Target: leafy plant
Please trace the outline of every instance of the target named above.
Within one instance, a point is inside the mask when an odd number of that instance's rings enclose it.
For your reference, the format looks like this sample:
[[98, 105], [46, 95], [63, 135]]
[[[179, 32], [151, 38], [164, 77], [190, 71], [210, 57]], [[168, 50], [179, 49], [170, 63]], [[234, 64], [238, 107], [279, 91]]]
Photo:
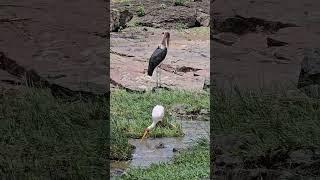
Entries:
[[188, 29], [186, 28], [188, 27], [186, 23], [181, 22], [177, 22], [176, 24], [176, 28], [179, 32], [180, 31], [184, 29]]

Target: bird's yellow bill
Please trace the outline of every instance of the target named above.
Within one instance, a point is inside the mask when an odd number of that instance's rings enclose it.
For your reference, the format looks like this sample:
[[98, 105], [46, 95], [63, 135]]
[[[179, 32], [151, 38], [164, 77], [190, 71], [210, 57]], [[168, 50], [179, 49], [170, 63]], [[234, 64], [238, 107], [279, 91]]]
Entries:
[[148, 131], [145, 131], [143, 136], [142, 137], [141, 142], [142, 142], [148, 133]]

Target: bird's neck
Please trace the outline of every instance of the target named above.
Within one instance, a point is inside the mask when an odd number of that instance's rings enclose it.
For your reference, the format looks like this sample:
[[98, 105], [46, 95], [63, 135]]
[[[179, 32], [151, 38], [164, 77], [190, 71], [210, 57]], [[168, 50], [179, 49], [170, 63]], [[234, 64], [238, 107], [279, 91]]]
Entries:
[[163, 39], [160, 45], [158, 46], [162, 49], [163, 49], [167, 48], [166, 39], [166, 37], [163, 37]]
[[165, 49], [167, 47], [165, 45], [161, 44], [159, 46], [160, 49]]
[[150, 130], [155, 128], [156, 124], [156, 122], [154, 122], [146, 129]]

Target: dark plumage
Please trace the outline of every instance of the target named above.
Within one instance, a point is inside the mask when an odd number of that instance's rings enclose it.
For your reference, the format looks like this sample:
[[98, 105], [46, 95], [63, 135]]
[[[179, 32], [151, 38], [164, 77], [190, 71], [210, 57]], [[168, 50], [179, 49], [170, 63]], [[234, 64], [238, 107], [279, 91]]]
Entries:
[[153, 53], [149, 60], [148, 73], [149, 76], [152, 76], [154, 70], [165, 58], [167, 54], [167, 48], [161, 49], [159, 46]]

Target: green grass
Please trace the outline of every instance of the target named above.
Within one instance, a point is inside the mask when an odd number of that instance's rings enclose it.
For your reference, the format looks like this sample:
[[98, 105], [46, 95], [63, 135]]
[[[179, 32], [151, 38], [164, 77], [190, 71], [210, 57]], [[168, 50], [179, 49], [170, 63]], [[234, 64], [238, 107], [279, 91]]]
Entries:
[[111, 136], [110, 149], [111, 153], [110, 155], [111, 159], [116, 160], [128, 160], [131, 156], [132, 151], [134, 147], [128, 143], [128, 138], [120, 129], [115, 126], [114, 125], [111, 129]]
[[127, 24], [127, 27], [138, 27], [140, 24], [140, 22], [137, 17], [134, 16]]
[[195, 180], [209, 178], [210, 170], [209, 166], [210, 166], [209, 160], [210, 158], [209, 147], [209, 143], [205, 140], [201, 140], [195, 146], [188, 150], [186, 150], [175, 156], [173, 160], [170, 164], [166, 163], [156, 164], [151, 165], [148, 169], [139, 169], [141, 168], [134, 169], [130, 169], [125, 176], [124, 174], [120, 179], [129, 180], [143, 179], [146, 180], [160, 179], [175, 180], [175, 179], [179, 180], [188, 179]]
[[175, 28], [176, 30], [182, 32], [184, 30], [188, 28], [187, 24], [182, 22], [177, 22]]
[[247, 149], [240, 152], [235, 152], [245, 156], [264, 153], [266, 150], [280, 147], [285, 148], [291, 148], [305, 146], [320, 146], [320, 99], [312, 99], [302, 95], [294, 96], [289, 96], [284, 93], [264, 92], [245, 92], [240, 92], [238, 89], [234, 95], [228, 95], [221, 92], [217, 92], [211, 97], [214, 101], [213, 110], [214, 117], [211, 123], [213, 128], [212, 131], [216, 134], [234, 134], [250, 136], [255, 139], [257, 143], [249, 145]]
[[189, 1], [187, 0], [174, 0], [174, 5], [177, 6], [183, 6]]
[[99, 102], [84, 102], [80, 101], [70, 103], [54, 98], [48, 90], [25, 89], [24, 91], [15, 95], [5, 95], [0, 98], [0, 155], [0, 176], [11, 179], [15, 178], [22, 179], [49, 179], [47, 178], [68, 179], [72, 178], [83, 179], [98, 178], [107, 174], [107, 148], [108, 126], [105, 124], [107, 115], [106, 106], [107, 101]]
[[[151, 113], [154, 106], [161, 105], [165, 107], [165, 112], [164, 123], [159, 126], [150, 132], [150, 137], [175, 137], [183, 135], [180, 125], [176, 121], [175, 117], [169, 115], [170, 112], [175, 105], [182, 104], [186, 104], [190, 105], [190, 111], [194, 111], [196, 109], [209, 109], [209, 93], [205, 92], [170, 91], [163, 91], [140, 93], [132, 93], [121, 90], [116, 90], [111, 93], [111, 129], [116, 132], [111, 134], [111, 143], [112, 141], [111, 152], [111, 159], [128, 159], [130, 156], [128, 148], [121, 153], [117, 151], [123, 147], [128, 147], [127, 138], [139, 138], [143, 135], [144, 129], [150, 125], [152, 121], [151, 118]], [[170, 123], [175, 125], [177, 128], [171, 127]]]
[[120, 4], [121, 3], [125, 6], [130, 6], [131, 4], [131, 0], [120, 0]]

